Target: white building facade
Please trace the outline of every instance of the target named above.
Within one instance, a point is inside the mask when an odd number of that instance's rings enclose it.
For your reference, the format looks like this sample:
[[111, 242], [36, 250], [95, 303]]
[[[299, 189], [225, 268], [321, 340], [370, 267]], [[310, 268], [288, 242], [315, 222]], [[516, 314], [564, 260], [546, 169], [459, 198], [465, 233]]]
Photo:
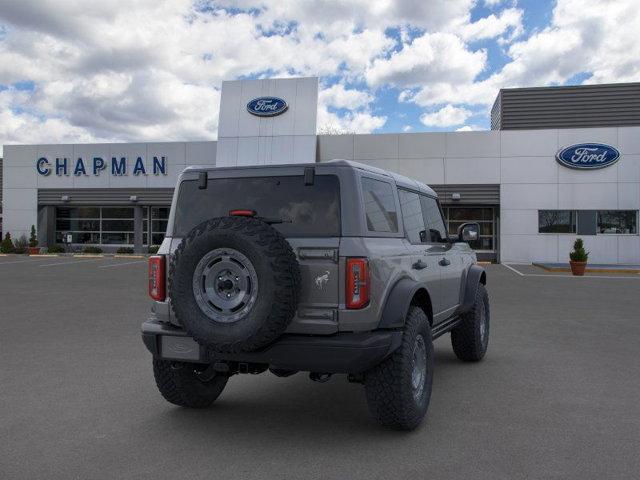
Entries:
[[[72, 248], [94, 243], [107, 250], [129, 245], [140, 252], [161, 241], [177, 176], [185, 166], [197, 164], [224, 166], [260, 164], [323, 162], [339, 158], [361, 162], [409, 176], [430, 185], [438, 192], [451, 234], [464, 221], [478, 221], [481, 225], [481, 238], [475, 246], [480, 258], [510, 263], [566, 262], [575, 237], [583, 238], [592, 263], [640, 264], [640, 238], [638, 234], [638, 212], [640, 208], [640, 126], [503, 130], [475, 132], [417, 133], [354, 135], [315, 135], [318, 87], [316, 78], [299, 79], [247, 80], [223, 83], [218, 142], [55, 145], [8, 145], [4, 146], [2, 229], [15, 237], [28, 234], [32, 224], [37, 227], [40, 242], [44, 247], [70, 239]], [[595, 169], [573, 169], [558, 161], [558, 153], [568, 147], [597, 144], [619, 155]], [[284, 109], [275, 116], [262, 115], [261, 108]]]

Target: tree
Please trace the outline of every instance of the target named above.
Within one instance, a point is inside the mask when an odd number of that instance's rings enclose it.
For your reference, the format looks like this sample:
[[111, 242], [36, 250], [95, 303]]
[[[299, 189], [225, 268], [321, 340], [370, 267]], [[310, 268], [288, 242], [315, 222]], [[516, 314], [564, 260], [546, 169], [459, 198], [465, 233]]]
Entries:
[[0, 252], [5, 253], [13, 253], [15, 249], [9, 232], [7, 232], [5, 236], [0, 245]]
[[29, 241], [29, 247], [37, 247], [38, 243], [35, 226], [33, 225], [32, 224], [31, 229]]

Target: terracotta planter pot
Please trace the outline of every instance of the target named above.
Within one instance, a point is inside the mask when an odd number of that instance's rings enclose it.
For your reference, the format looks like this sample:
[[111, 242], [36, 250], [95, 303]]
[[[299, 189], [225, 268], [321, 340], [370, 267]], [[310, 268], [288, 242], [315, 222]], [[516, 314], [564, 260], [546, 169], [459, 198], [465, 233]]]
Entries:
[[28, 247], [28, 254], [31, 255], [36, 255], [40, 254], [40, 247]]
[[584, 262], [570, 261], [570, 265], [572, 273], [575, 276], [583, 276], [586, 268], [587, 262]]

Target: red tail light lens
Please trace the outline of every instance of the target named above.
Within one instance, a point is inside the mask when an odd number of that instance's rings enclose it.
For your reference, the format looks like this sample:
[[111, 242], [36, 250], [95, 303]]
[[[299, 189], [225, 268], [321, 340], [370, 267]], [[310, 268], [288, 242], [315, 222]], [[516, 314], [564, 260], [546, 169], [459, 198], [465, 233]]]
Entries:
[[243, 209], [237, 209], [233, 210], [229, 210], [229, 216], [240, 216], [255, 217], [257, 213], [257, 212], [253, 210]]
[[369, 276], [369, 271], [368, 260], [365, 258], [348, 258], [346, 264], [346, 307], [349, 309], [359, 309], [365, 307], [369, 302], [370, 291]]
[[166, 297], [165, 284], [165, 256], [161, 255], [157, 255], [149, 257], [148, 272], [148, 290], [151, 298], [157, 301], [164, 301]]

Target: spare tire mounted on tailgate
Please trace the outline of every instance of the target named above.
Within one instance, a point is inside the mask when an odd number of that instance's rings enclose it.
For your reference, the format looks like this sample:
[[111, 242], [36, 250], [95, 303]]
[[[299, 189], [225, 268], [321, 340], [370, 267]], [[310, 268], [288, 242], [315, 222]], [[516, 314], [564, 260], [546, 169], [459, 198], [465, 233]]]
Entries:
[[259, 219], [246, 217], [222, 217], [203, 222], [192, 230], [184, 239], [176, 251], [169, 273], [169, 286], [172, 305], [177, 318], [192, 337], [202, 344], [219, 352], [251, 351], [269, 344], [284, 332], [295, 313], [300, 289], [300, 271], [295, 255], [286, 239], [275, 229]]

